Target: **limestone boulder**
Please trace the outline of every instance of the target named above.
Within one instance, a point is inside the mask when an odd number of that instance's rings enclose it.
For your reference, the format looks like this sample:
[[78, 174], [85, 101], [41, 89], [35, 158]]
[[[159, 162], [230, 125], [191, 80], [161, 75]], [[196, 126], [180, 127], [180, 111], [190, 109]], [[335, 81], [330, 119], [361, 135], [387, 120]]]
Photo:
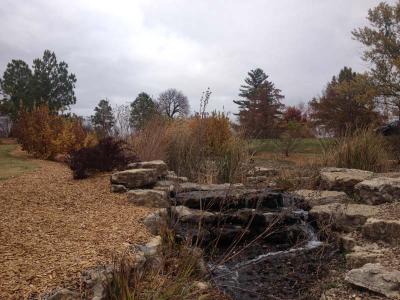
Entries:
[[244, 188], [244, 185], [242, 183], [236, 184], [225, 183], [223, 184], [200, 184], [198, 190], [201, 191], [216, 191], [223, 190], [230, 191], [228, 190], [240, 189]]
[[159, 177], [163, 177], [167, 175], [168, 173], [168, 167], [166, 163], [164, 161], [160, 160], [154, 160], [152, 161], [136, 162], [128, 165], [128, 169], [155, 169]]
[[154, 169], [132, 169], [128, 170], [117, 172], [111, 175], [111, 183], [113, 184], [122, 185], [129, 189], [141, 188], [146, 187], [153, 186], [157, 182], [158, 178], [157, 171]]
[[400, 271], [394, 270], [390, 270], [386, 268], [379, 264], [367, 263], [363, 267], [351, 270], [346, 274], [345, 279], [348, 283], [383, 295], [391, 299], [400, 299]]
[[184, 193], [178, 193], [174, 200], [177, 205], [183, 205], [195, 209], [203, 209], [205, 208], [213, 210], [218, 210], [221, 208], [252, 208], [259, 207], [275, 209], [283, 206], [283, 195], [280, 193], [276, 193], [264, 190], [250, 189], [224, 189], [222, 190], [214, 190], [196, 191]]
[[175, 172], [173, 171], [168, 171], [166, 176], [165, 177], [166, 180], [173, 181], [179, 183], [183, 183], [188, 182], [188, 178], [186, 177], [181, 176], [177, 176]]
[[137, 249], [142, 252], [146, 256], [152, 256], [157, 255], [157, 253], [162, 241], [161, 236], [154, 236], [156, 237], [152, 238], [149, 242], [144, 245], [140, 245], [136, 246]]
[[107, 265], [105, 266], [101, 266], [83, 271], [82, 276], [82, 283], [91, 290], [91, 297], [88, 299], [95, 300], [103, 300], [107, 298], [106, 284], [111, 277], [115, 269], [113, 265]]
[[243, 208], [237, 210], [220, 214], [220, 218], [224, 223], [235, 224], [245, 226], [250, 226], [253, 228], [261, 229], [271, 224], [275, 221], [281, 216], [283, 224], [285, 218], [282, 213], [279, 217], [279, 213], [273, 212], [269, 212], [263, 213], [262, 211], [258, 211], [255, 209]]
[[347, 267], [348, 266], [351, 268], [358, 268], [368, 263], [377, 263], [378, 259], [383, 258], [385, 254], [383, 250], [378, 245], [374, 243], [375, 244], [369, 244], [362, 246], [354, 246], [351, 252], [345, 255]]
[[362, 228], [362, 232], [365, 237], [371, 240], [376, 241], [384, 241], [391, 244], [396, 245], [400, 245], [400, 220], [387, 220], [381, 219], [369, 218]]
[[167, 176], [173, 177], [177, 177], [177, 173], [176, 175], [175, 171], [169, 170], [167, 172]]
[[169, 207], [170, 205], [170, 201], [169, 201], [167, 193], [165, 191], [155, 190], [143, 190], [139, 189], [137, 190], [131, 190], [127, 192], [128, 198], [128, 202], [139, 206], [162, 208]]
[[380, 177], [370, 179], [365, 180], [355, 185], [355, 191], [358, 198], [364, 203], [374, 205], [383, 204], [381, 203], [400, 201], [400, 178]]
[[378, 209], [374, 206], [358, 204], [353, 204], [333, 203], [330, 204], [315, 206], [311, 209], [309, 213], [310, 217], [316, 221], [320, 228], [324, 228], [327, 226], [331, 227], [332, 229], [347, 232], [351, 232], [355, 230], [360, 228], [366, 222], [368, 218], [372, 217], [378, 213]]
[[319, 205], [323, 205], [333, 203], [346, 203], [350, 201], [350, 199], [346, 193], [344, 192], [339, 191], [311, 190], [306, 190], [302, 189], [304, 190], [298, 190], [292, 193], [295, 195], [305, 200], [306, 203], [311, 207]]
[[321, 186], [325, 189], [329, 190], [344, 191], [351, 192], [356, 184], [362, 181], [372, 178], [373, 172], [355, 169], [339, 168], [323, 168], [320, 172], [320, 176]]
[[187, 207], [183, 206], [177, 206], [171, 208], [171, 214], [178, 220], [183, 223], [190, 223], [195, 224], [204, 223], [202, 224], [212, 223], [216, 221], [217, 219], [217, 215], [211, 212], [206, 211], [197, 209], [191, 209]]
[[190, 182], [184, 182], [186, 183], [182, 183], [179, 185], [178, 192], [189, 192], [196, 191], [200, 190], [200, 186], [202, 185], [196, 183]]
[[153, 189], [158, 190], [164, 191], [168, 193], [169, 195], [174, 196], [179, 186], [176, 182], [169, 180], [160, 180], [162, 181], [158, 181], [154, 186]]
[[111, 184], [111, 189], [110, 187], [111, 192], [116, 193], [124, 193], [128, 191], [128, 190], [124, 185], [116, 184]]
[[150, 214], [142, 221], [151, 234], [156, 235], [160, 233], [160, 229], [168, 224], [166, 222], [166, 217], [168, 216], [168, 212], [166, 208], [162, 208]]
[[179, 184], [178, 192], [182, 193], [186, 192], [201, 191], [216, 191], [227, 190], [225, 191], [236, 189], [241, 189], [245, 187], [242, 183], [234, 184], [225, 183], [223, 184], [200, 184], [189, 182], [185, 182]]

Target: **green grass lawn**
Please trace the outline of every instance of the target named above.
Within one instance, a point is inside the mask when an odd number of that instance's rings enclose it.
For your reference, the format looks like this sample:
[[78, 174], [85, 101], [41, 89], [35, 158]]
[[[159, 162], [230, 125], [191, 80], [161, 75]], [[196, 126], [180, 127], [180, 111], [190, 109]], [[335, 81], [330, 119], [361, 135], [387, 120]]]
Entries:
[[[299, 140], [295, 148], [292, 152], [294, 153], [309, 154], [321, 154], [322, 150], [321, 143], [326, 143], [327, 141], [326, 139], [308, 138], [299, 139]], [[251, 141], [251, 148], [258, 153], [277, 153], [281, 151], [275, 143], [275, 140], [271, 139], [259, 139]]]
[[2, 180], [19, 175], [27, 171], [34, 170], [37, 166], [35, 163], [23, 157], [17, 157], [10, 154], [16, 149], [17, 145], [13, 144], [1, 144], [0, 140], [0, 180]]

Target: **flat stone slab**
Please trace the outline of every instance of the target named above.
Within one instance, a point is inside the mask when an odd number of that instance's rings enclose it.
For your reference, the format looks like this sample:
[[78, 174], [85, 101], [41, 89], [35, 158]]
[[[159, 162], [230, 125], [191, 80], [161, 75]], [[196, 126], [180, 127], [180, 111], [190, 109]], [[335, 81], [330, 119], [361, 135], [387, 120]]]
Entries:
[[323, 205], [333, 203], [344, 203], [349, 202], [350, 198], [348, 196], [345, 192], [337, 191], [327, 191], [311, 190], [307, 190], [303, 189], [305, 190], [298, 190], [293, 192], [295, 195], [300, 197], [306, 201], [308, 205], [312, 206], [311, 207], [319, 205]]
[[165, 177], [166, 181], [167, 180], [173, 181], [179, 183], [184, 183], [188, 182], [188, 178], [187, 177], [179, 176], [176, 175], [175, 172], [171, 171], [168, 171], [167, 175]]
[[218, 216], [214, 213], [203, 210], [193, 209], [183, 206], [177, 206], [171, 208], [171, 212], [180, 222], [187, 223], [200, 224], [200, 222], [205, 223], [211, 223], [215, 222]]
[[221, 184], [201, 184], [190, 182], [185, 182], [179, 184], [178, 192], [185, 193], [183, 192], [204, 191], [211, 191], [228, 190], [244, 188], [244, 185], [240, 183], [238, 184], [231, 184], [227, 183]]
[[395, 202], [400, 200], [400, 178], [380, 177], [371, 179], [365, 180], [355, 185], [355, 192], [357, 196], [362, 202], [367, 204], [376, 205], [388, 202]]
[[391, 299], [400, 299], [400, 272], [396, 270], [389, 270], [381, 265], [369, 263], [358, 269], [352, 269], [346, 274], [345, 279], [348, 283], [358, 286], [383, 295]]
[[137, 162], [129, 164], [128, 165], [128, 169], [155, 169], [157, 172], [159, 177], [160, 176], [166, 176], [168, 173], [168, 167], [166, 163], [164, 161], [160, 160], [154, 160], [152, 161]]
[[111, 175], [111, 183], [114, 184], [123, 185], [129, 189], [140, 188], [146, 187], [154, 185], [157, 181], [158, 175], [157, 171], [154, 169], [132, 169], [118, 172]]
[[158, 190], [166, 191], [167, 192], [171, 195], [174, 196], [176, 192], [178, 185], [176, 182], [169, 180], [160, 180], [162, 181], [158, 181], [154, 186], [153, 189]]
[[202, 210], [191, 209], [187, 207], [183, 206], [173, 206], [169, 209], [165, 208], [161, 208], [150, 214], [145, 218], [143, 222], [146, 227], [151, 233], [155, 235], [160, 233], [160, 229], [164, 226], [167, 226], [166, 221], [168, 218], [170, 216], [180, 220], [180, 222], [185, 223], [193, 223], [197, 225], [201, 222], [205, 224], [214, 222], [218, 216], [216, 214]]
[[158, 208], [162, 208], [169, 207], [170, 205], [167, 194], [165, 191], [155, 190], [143, 190], [139, 189], [137, 190], [131, 190], [127, 192], [128, 200], [131, 203], [140, 206], [153, 207]]
[[363, 235], [370, 240], [377, 241], [381, 240], [394, 245], [400, 245], [400, 220], [385, 220], [381, 219], [369, 218], [363, 226], [362, 231]]
[[315, 206], [311, 209], [309, 213], [311, 217], [315, 219], [320, 227], [329, 226], [335, 229], [340, 231], [351, 232], [359, 228], [366, 222], [368, 218], [375, 216], [378, 212], [378, 208], [374, 206], [358, 204], [353, 204], [334, 203], [330, 204]]
[[213, 190], [197, 191], [182, 193], [178, 193], [175, 198], [176, 205], [183, 205], [195, 209], [205, 209], [218, 210], [222, 208], [252, 208], [259, 207], [275, 209], [283, 206], [283, 195], [280, 193], [276, 193], [263, 190], [251, 189], [224, 189], [222, 190]]
[[124, 193], [128, 191], [128, 190], [124, 185], [116, 184], [112, 184], [110, 190], [112, 191], [110, 192], [117, 193]]
[[149, 242], [144, 245], [140, 245], [136, 246], [138, 250], [142, 252], [144, 255], [145, 256], [153, 256], [157, 254], [158, 249], [161, 245], [162, 241], [161, 236], [154, 236]]
[[321, 186], [325, 189], [329, 190], [344, 191], [352, 191], [355, 185], [360, 182], [368, 179], [372, 178], [374, 174], [373, 172], [355, 169], [337, 168], [322, 168], [320, 174]]
[[368, 263], [376, 263], [378, 259], [382, 258], [385, 254], [383, 250], [378, 245], [374, 243], [375, 244], [368, 244], [364, 246], [354, 246], [351, 253], [346, 254], [346, 265], [352, 268], [358, 268]]

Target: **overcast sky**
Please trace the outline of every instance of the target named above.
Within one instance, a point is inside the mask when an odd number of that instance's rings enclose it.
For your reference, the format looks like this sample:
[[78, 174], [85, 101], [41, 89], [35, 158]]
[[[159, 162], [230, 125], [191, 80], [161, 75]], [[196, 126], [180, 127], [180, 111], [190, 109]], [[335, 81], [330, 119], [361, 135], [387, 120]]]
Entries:
[[139, 92], [144, 91], [155, 97], [166, 88], [176, 88], [183, 91], [188, 97], [193, 110], [198, 110], [199, 100], [202, 92], [209, 86], [213, 92], [209, 108], [234, 112], [236, 108], [232, 101], [237, 98], [238, 90], [249, 70], [260, 66], [285, 96], [284, 104], [304, 102], [321, 93], [324, 86], [344, 65], [350, 66], [357, 71], [365, 70], [366, 65], [360, 58], [362, 51], [360, 44], [351, 38], [351, 30], [365, 24], [368, 9], [377, 5], [380, 1], [368, 0], [267, 0], [262, 1], [189, 0], [174, 1], [94, 0], [79, 1], [71, 0], [1, 0], [0, 11], [0, 72], [3, 73], [7, 63], [12, 59], [22, 59], [31, 64], [33, 59], [41, 56], [45, 49], [54, 50], [59, 60], [67, 61], [70, 71], [77, 76], [76, 94], [78, 99], [73, 111], [89, 116], [100, 99], [107, 98], [114, 104], [121, 104], [133, 100]]

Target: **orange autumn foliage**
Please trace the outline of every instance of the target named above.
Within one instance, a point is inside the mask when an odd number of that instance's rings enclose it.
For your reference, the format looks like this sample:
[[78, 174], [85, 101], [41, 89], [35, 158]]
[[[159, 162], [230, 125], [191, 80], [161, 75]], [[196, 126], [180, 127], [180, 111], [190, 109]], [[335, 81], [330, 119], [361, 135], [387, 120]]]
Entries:
[[213, 155], [218, 155], [221, 151], [225, 144], [230, 140], [232, 136], [232, 132], [230, 128], [230, 124], [229, 119], [224, 113], [212, 113], [211, 115], [206, 117], [196, 116], [188, 120], [188, 126], [190, 129], [192, 136], [197, 138], [201, 144], [205, 147], [207, 153]]
[[97, 142], [96, 136], [92, 133], [85, 131], [80, 120], [75, 117], [68, 117], [51, 113], [47, 106], [40, 106], [29, 112], [22, 111], [16, 126], [16, 131], [18, 142], [22, 145], [22, 149], [36, 157], [46, 159], [54, 159], [59, 154], [66, 154], [73, 150], [77, 150], [83, 147], [92, 145]]

